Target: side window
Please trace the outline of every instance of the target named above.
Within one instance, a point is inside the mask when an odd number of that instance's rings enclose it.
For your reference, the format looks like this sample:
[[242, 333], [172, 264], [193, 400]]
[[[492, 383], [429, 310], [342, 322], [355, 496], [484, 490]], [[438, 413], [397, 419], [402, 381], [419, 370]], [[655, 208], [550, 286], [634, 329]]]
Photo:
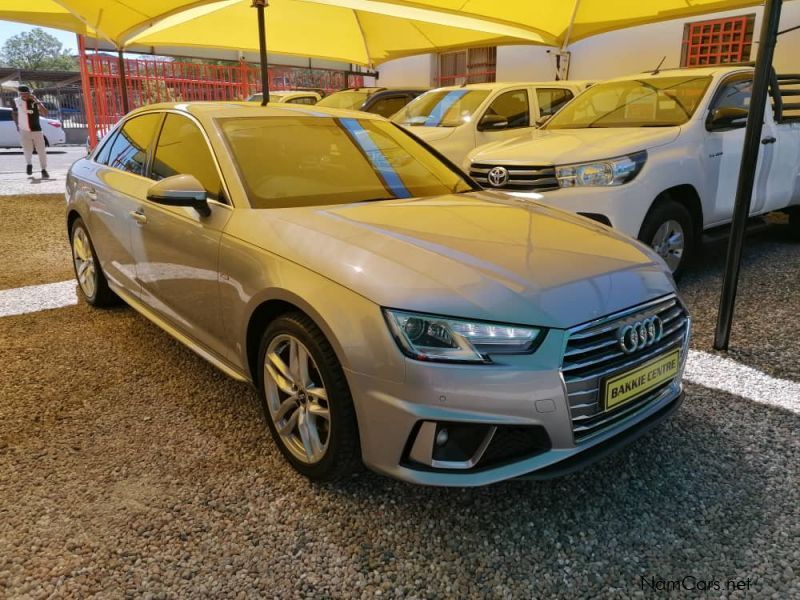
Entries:
[[560, 108], [574, 97], [570, 90], [558, 88], [536, 88], [536, 94], [540, 113], [540, 117], [549, 117], [556, 113]]
[[106, 164], [111, 167], [126, 171], [138, 175], [145, 175], [144, 170], [147, 158], [147, 153], [155, 133], [156, 128], [161, 118], [161, 114], [148, 114], [132, 118], [126, 122], [122, 128], [108, 145], [110, 146]]
[[315, 102], [315, 98], [311, 96], [302, 96], [289, 100], [289, 103], [303, 104], [308, 105], [313, 105]]
[[390, 117], [404, 107], [408, 102], [407, 96], [403, 95], [401, 96], [391, 96], [378, 99], [369, 109], [369, 113], [377, 114], [386, 117]]
[[169, 113], [166, 117], [158, 142], [152, 167], [152, 178], [158, 180], [180, 174], [187, 174], [195, 176], [208, 193], [210, 199], [219, 200], [221, 196], [221, 182], [208, 144], [197, 125], [187, 117]]
[[109, 164], [109, 159], [111, 152], [110, 152], [117, 134], [118, 133], [114, 132], [108, 138], [95, 155], [94, 159], [98, 164], [107, 165]]
[[508, 123], [507, 129], [530, 126], [530, 116], [528, 94], [526, 89], [521, 89], [504, 93], [494, 100], [489, 107], [484, 115], [484, 119], [488, 116], [492, 116], [503, 117]]
[[741, 79], [723, 84], [714, 102], [712, 109], [725, 108], [735, 108], [749, 110], [752, 91], [752, 79]]

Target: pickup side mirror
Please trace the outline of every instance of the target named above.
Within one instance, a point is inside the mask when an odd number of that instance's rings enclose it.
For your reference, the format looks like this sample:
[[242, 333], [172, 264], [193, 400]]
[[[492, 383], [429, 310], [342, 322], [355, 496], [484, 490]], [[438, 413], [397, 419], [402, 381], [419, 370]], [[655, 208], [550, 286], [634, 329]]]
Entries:
[[147, 199], [156, 203], [168, 206], [187, 207], [192, 207], [202, 216], [206, 217], [210, 215], [210, 208], [207, 201], [207, 192], [194, 176], [186, 174], [180, 174], [165, 178], [151, 186], [147, 192]]
[[710, 112], [706, 121], [706, 127], [708, 131], [723, 131], [745, 127], [749, 113], [747, 109], [731, 107], [723, 107], [714, 109]]
[[503, 115], [489, 114], [485, 114], [480, 121], [477, 128], [479, 131], [500, 130], [507, 128], [509, 124], [508, 120]]

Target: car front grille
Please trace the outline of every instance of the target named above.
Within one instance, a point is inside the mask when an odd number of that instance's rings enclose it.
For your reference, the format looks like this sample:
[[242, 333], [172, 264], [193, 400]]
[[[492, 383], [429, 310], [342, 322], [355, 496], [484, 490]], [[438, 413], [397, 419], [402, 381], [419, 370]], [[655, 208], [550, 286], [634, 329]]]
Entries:
[[[608, 411], [604, 410], [602, 395], [605, 379], [628, 371], [674, 349], [680, 349], [683, 362], [690, 322], [688, 314], [676, 297], [670, 297], [645, 304], [575, 328], [570, 331], [562, 364], [562, 373], [566, 385], [575, 442], [579, 442], [611, 426], [657, 400], [675, 380], [670, 380], [643, 395]], [[617, 335], [621, 327], [657, 315], [663, 323], [663, 337], [650, 346], [630, 354], [625, 353], [621, 348]]]
[[[513, 191], [535, 191], [539, 192], [558, 189], [558, 183], [553, 166], [536, 166], [498, 165], [478, 163], [470, 165], [470, 176], [484, 188]], [[489, 173], [496, 167], [502, 167], [507, 171], [508, 175], [507, 181], [502, 185], [493, 184], [489, 177]]]

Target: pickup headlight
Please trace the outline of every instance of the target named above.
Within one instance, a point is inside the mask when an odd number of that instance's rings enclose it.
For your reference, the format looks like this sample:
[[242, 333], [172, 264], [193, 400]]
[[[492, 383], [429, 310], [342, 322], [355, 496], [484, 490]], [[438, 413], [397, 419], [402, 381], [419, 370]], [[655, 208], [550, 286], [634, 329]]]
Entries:
[[541, 340], [545, 331], [540, 328], [472, 321], [390, 309], [384, 309], [384, 314], [393, 336], [401, 350], [408, 356], [417, 360], [478, 363], [490, 363], [489, 354], [520, 354], [533, 352]]
[[561, 166], [556, 167], [556, 175], [560, 188], [579, 186], [618, 186], [633, 180], [638, 174], [646, 162], [647, 156], [646, 150], [633, 154], [611, 159], [586, 163]]

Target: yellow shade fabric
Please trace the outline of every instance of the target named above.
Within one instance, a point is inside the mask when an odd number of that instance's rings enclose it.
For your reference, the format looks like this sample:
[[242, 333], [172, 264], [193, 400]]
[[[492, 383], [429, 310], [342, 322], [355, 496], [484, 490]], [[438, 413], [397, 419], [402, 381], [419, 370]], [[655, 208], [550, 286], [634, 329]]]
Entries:
[[413, 6], [487, 19], [500, 23], [513, 20], [514, 25], [551, 38], [555, 45], [561, 45], [565, 40], [572, 42], [602, 33], [644, 24], [680, 18], [688, 18], [710, 13], [749, 7], [763, 4], [763, 0], [501, 0], [399, 0], [380, 0], [400, 6]]
[[[476, 46], [512, 44], [543, 44], [556, 46], [605, 32], [642, 24], [758, 5], [760, 0], [271, 0], [266, 12], [269, 51], [369, 65], [404, 56]], [[128, 45], [238, 49], [250, 52], [258, 48], [256, 17], [249, 0], [0, 0], [0, 19], [16, 21], [58, 28], [103, 38], [122, 48]]]

